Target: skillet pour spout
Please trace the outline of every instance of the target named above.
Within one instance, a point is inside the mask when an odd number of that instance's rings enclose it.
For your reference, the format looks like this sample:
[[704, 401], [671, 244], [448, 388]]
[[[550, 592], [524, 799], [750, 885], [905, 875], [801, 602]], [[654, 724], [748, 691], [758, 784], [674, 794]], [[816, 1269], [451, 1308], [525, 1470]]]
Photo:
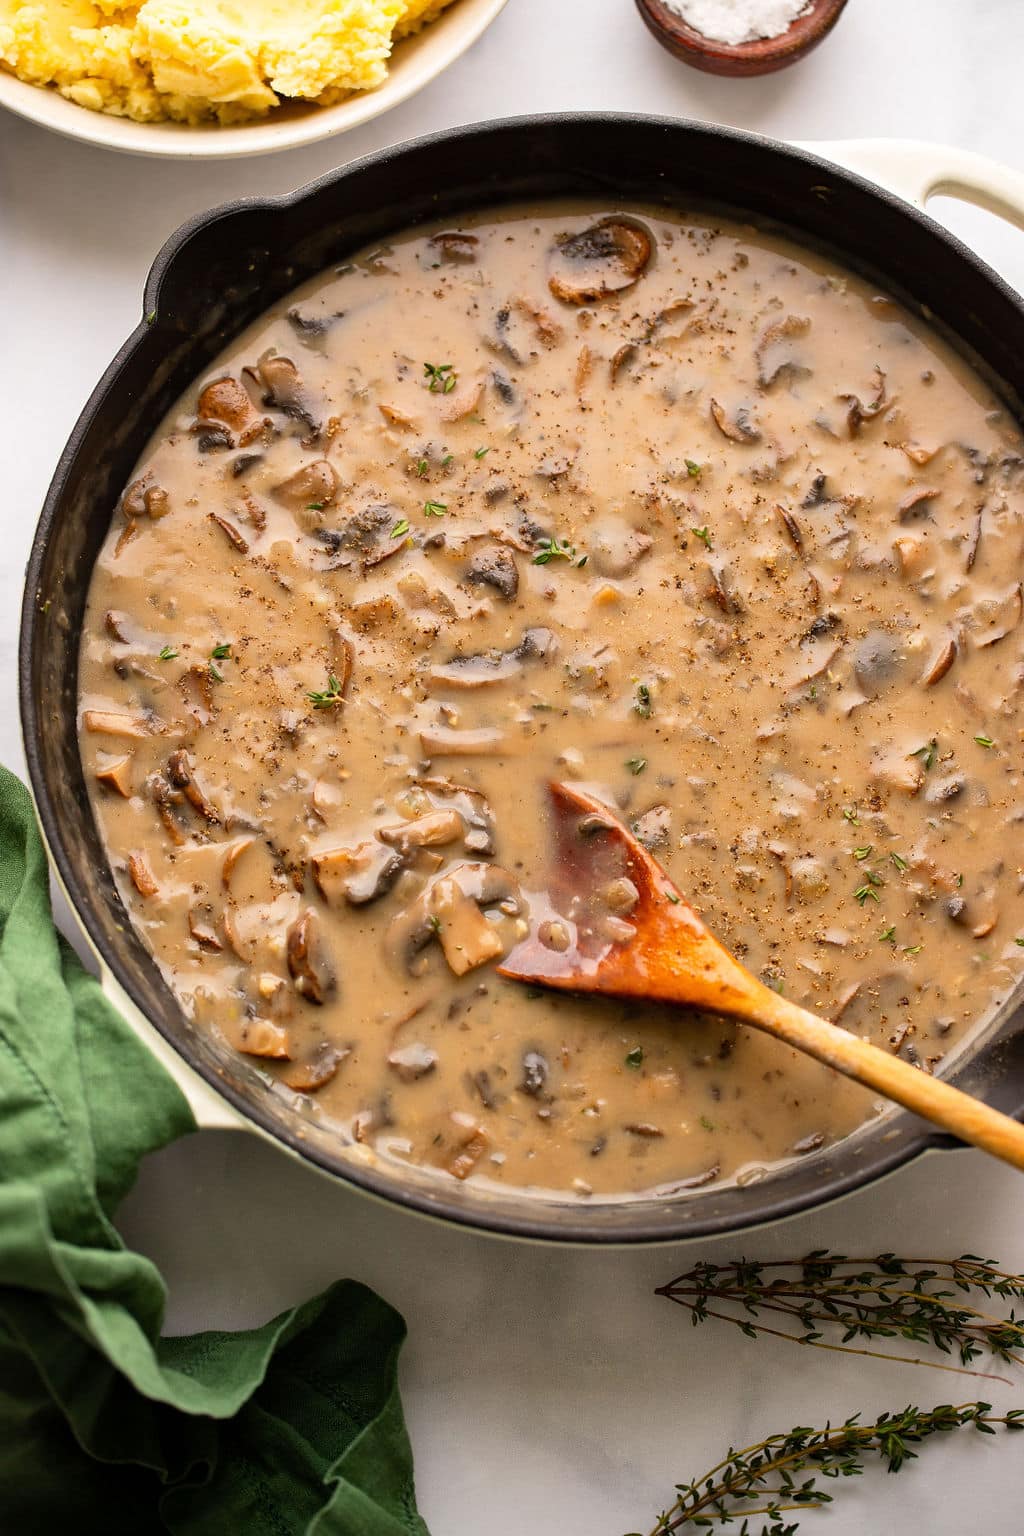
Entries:
[[[736, 131], [667, 119], [609, 113], [520, 118], [456, 129], [362, 159], [286, 197], [235, 203], [190, 221], [160, 251], [146, 286], [142, 322], [110, 363], [74, 429], [50, 485], [32, 547], [22, 612], [19, 687], [26, 756], [44, 835], [70, 901], [100, 960], [147, 1021], [188, 1067], [252, 1126], [295, 1155], [347, 1184], [405, 1207], [491, 1232], [546, 1240], [614, 1244], [706, 1237], [778, 1219], [864, 1186], [942, 1141], [910, 1115], [898, 1114], [752, 1182], [629, 1201], [523, 1196], [471, 1181], [455, 1187], [417, 1169], [387, 1164], [341, 1144], [334, 1133], [269, 1090], [262, 1076], [191, 1026], [126, 918], [90, 809], [77, 739], [77, 651], [90, 575], [122, 486], [164, 413], [227, 345], [279, 298], [332, 264], [412, 223], [508, 202], [575, 197], [607, 205], [715, 206], [834, 255], [916, 309], [926, 308], [1013, 407], [1024, 391], [1024, 309], [1018, 296], [940, 226], [902, 200], [812, 154]], [[955, 1084], [1011, 1114], [1024, 1107], [1024, 1043], [1019, 1010], [1010, 1005], [951, 1067]]]

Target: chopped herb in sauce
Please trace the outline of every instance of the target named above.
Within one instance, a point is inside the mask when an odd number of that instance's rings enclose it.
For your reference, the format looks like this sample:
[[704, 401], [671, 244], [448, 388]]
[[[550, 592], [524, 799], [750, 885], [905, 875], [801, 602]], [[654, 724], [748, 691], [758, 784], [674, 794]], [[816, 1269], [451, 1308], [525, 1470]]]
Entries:
[[324, 709], [332, 707], [342, 702], [342, 686], [337, 676], [332, 672], [328, 676], [327, 690], [319, 691], [309, 691], [306, 695], [316, 709]]
[[854, 893], [855, 899], [862, 908], [868, 899], [879, 902], [880, 898], [873, 886], [879, 882], [875, 881], [876, 882], [866, 883], [858, 888]]
[[158, 653], [158, 660], [165, 661], [177, 658], [179, 654], [178, 650], [169, 645], [164, 645]]
[[685, 461], [688, 477], [696, 479], [702, 474], [703, 466], [693, 460], [687, 459]]
[[708, 1117], [702, 1114], [700, 1117], [700, 1124], [707, 1132], [715, 1132], [715, 1125]]
[[712, 538], [707, 525], [700, 527], [693, 527], [689, 530], [710, 550], [712, 547]]
[[643, 1062], [644, 1057], [644, 1053], [642, 1048], [638, 1046], [630, 1050], [625, 1057], [625, 1064], [629, 1069], [638, 1070]]
[[425, 381], [431, 392], [441, 392], [447, 394], [455, 388], [457, 381], [457, 375], [451, 363], [436, 365], [425, 361], [424, 366]]
[[222, 660], [230, 657], [231, 653], [231, 642], [219, 642], [211, 651], [211, 658], [215, 660]]
[[638, 776], [647, 767], [647, 759], [642, 757], [634, 757], [627, 760], [625, 765], [634, 776]]
[[419, 478], [424, 478], [428, 475], [429, 466], [426, 458], [420, 458], [417, 462], [416, 467], [416, 473]]
[[938, 758], [937, 738], [933, 738], [927, 743], [912, 752], [908, 755], [920, 758], [925, 771], [931, 770]]
[[429, 500], [425, 502], [423, 507], [424, 515], [428, 517], [441, 517], [445, 515], [448, 510], [448, 505], [437, 501]]
[[853, 856], [857, 861], [862, 861], [870, 857], [873, 851], [873, 845], [867, 845], [853, 849]]
[[856, 807], [843, 807], [842, 814], [844, 819], [854, 826], [859, 825], [859, 819]]
[[645, 682], [637, 685], [635, 702], [632, 709], [642, 718], [649, 718], [652, 713], [652, 702], [650, 688]]
[[988, 749], [995, 747], [995, 741], [989, 736], [983, 734], [979, 734], [974, 736], [974, 740], [978, 745]]
[[318, 512], [323, 510], [325, 504], [322, 502], [312, 502], [307, 504], [306, 510]]
[[572, 562], [576, 557], [576, 549], [566, 541], [564, 543], [556, 537], [542, 539], [539, 543], [537, 552], [533, 558], [533, 565], [545, 565], [554, 559], [564, 559]]
[[921, 943], [913, 946], [904, 946], [902, 952], [907, 955], [914, 956], [920, 953], [924, 947]]
[[410, 532], [410, 524], [407, 518], [403, 518], [397, 522], [391, 532], [391, 538], [401, 538]]
[[484, 446], [474, 450], [474, 459], [478, 460], [482, 460], [490, 450], [490, 446]]
[[891, 861], [897, 869], [902, 872], [908, 869], [908, 862], [902, 856], [895, 852], [891, 852], [890, 857]]
[[878, 936], [879, 942], [895, 942], [895, 926], [889, 926], [882, 930]]

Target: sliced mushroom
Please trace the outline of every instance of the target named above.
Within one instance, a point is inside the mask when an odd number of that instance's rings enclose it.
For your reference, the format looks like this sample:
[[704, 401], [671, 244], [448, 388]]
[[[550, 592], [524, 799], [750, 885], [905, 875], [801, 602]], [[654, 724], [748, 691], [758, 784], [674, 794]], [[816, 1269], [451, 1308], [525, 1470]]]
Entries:
[[132, 715], [111, 711], [87, 709], [82, 714], [82, 725], [88, 732], [127, 738], [143, 738], [151, 733], [151, 722], [146, 716]]
[[897, 508], [898, 520], [904, 524], [913, 522], [923, 517], [930, 517], [929, 504], [940, 495], [940, 491], [936, 489], [923, 488], [917, 487], [901, 499]]
[[127, 615], [113, 610], [108, 610], [104, 616], [104, 627], [109, 637], [118, 643], [129, 643], [129, 629], [130, 621]]
[[521, 1092], [531, 1097], [539, 1097], [545, 1090], [549, 1073], [549, 1066], [545, 1057], [539, 1051], [529, 1050], [524, 1053], [522, 1060], [522, 1077], [519, 1087]]
[[221, 939], [209, 917], [208, 909], [202, 907], [190, 906], [188, 913], [188, 926], [191, 937], [204, 948], [220, 952], [224, 947]]
[[212, 512], [207, 514], [209, 520], [219, 527], [233, 547], [240, 553], [245, 554], [249, 549], [249, 543], [233, 523], [218, 513]]
[[197, 419], [192, 428], [193, 432], [207, 432], [212, 424], [226, 428], [231, 435], [232, 440], [229, 446], [244, 447], [256, 440], [271, 424], [269, 418], [258, 411], [243, 385], [233, 377], [228, 376], [207, 384], [200, 394], [197, 404]]
[[286, 944], [287, 960], [289, 971], [301, 996], [310, 1002], [321, 1005], [335, 993], [337, 985], [335, 974], [326, 954], [321, 935], [318, 916], [314, 909], [306, 908], [288, 929]]
[[798, 362], [791, 344], [794, 340], [807, 334], [811, 324], [809, 318], [793, 315], [788, 315], [781, 320], [772, 324], [764, 331], [755, 349], [759, 385], [764, 390], [770, 389], [783, 378], [805, 374], [810, 371]]
[[477, 410], [486, 382], [486, 378], [481, 375], [460, 381], [454, 391], [439, 395], [438, 415], [443, 422], [450, 423], [457, 422], [472, 414]]
[[949, 672], [957, 655], [957, 643], [953, 637], [948, 637], [940, 646], [936, 654], [930, 661], [921, 677], [921, 681], [924, 686], [934, 686]]
[[100, 785], [124, 798], [130, 798], [132, 791], [132, 755], [127, 755], [106, 763], [95, 771], [95, 778]]
[[509, 550], [499, 545], [485, 548], [475, 553], [466, 570], [465, 580], [471, 584], [491, 586], [507, 599], [512, 601], [517, 596], [519, 587], [519, 574], [515, 559]]
[[304, 465], [287, 479], [273, 488], [274, 498], [294, 510], [319, 510], [328, 505], [334, 500], [338, 485], [338, 476], [332, 465], [325, 459], [320, 459]]
[[651, 536], [634, 528], [630, 528], [618, 521], [606, 520], [595, 527], [589, 539], [589, 548], [594, 567], [600, 574], [612, 579], [618, 579], [632, 573], [653, 547], [653, 540]]
[[857, 436], [863, 423], [873, 420], [882, 414], [893, 402], [887, 395], [886, 384], [886, 375], [877, 364], [874, 369], [875, 379], [875, 393], [867, 405], [863, 404], [858, 396], [852, 393], [840, 394], [837, 398], [848, 405], [847, 420], [848, 430], [851, 437]]
[[219, 823], [220, 814], [202, 790], [195, 778], [195, 764], [190, 754], [184, 749], [179, 749], [168, 758], [167, 777], [173, 787], [182, 790], [186, 798], [203, 817], [212, 823]]
[[455, 872], [439, 877], [431, 887], [431, 916], [437, 927], [437, 935], [449, 967], [455, 975], [460, 976], [488, 961], [503, 955], [505, 947], [494, 925], [487, 920], [473, 896], [465, 892]]
[[751, 421], [748, 408], [744, 406], [738, 407], [730, 423], [724, 408], [714, 399], [710, 400], [710, 413], [716, 425], [722, 434], [731, 441], [752, 444], [760, 441], [762, 435], [758, 427]]
[[459, 1180], [463, 1180], [471, 1174], [488, 1147], [489, 1140], [485, 1131], [480, 1127], [475, 1127], [463, 1141], [460, 1147], [447, 1161], [447, 1171]]
[[251, 837], [242, 837], [227, 846], [224, 856], [221, 871], [221, 880], [225, 890], [230, 890], [233, 876], [237, 865], [242, 856], [254, 845], [255, 839]]
[[237, 1039], [237, 1049], [245, 1054], [272, 1060], [289, 1060], [291, 1055], [291, 1044], [288, 1032], [283, 1026], [265, 1018], [255, 1017], [242, 1022]]
[[421, 749], [427, 758], [442, 756], [499, 756], [507, 750], [507, 739], [502, 731], [494, 729], [459, 730], [445, 727], [436, 727], [419, 732]]
[[[382, 542], [386, 540], [391, 548], [391, 531], [399, 515], [398, 510], [390, 504], [375, 503], [350, 513], [339, 528], [318, 528], [315, 535], [334, 552], [354, 551], [366, 562], [371, 562]], [[396, 541], [393, 546], [397, 550], [402, 546]], [[346, 564], [351, 562], [339, 561]]]
[[404, 854], [373, 840], [367, 840], [354, 847], [341, 847], [314, 854], [310, 860], [314, 881], [328, 905], [338, 906], [342, 901], [354, 906], [363, 906], [382, 897], [393, 887], [405, 864]]
[[344, 1057], [349, 1054], [348, 1050], [341, 1050], [323, 1041], [312, 1056], [301, 1062], [290, 1064], [280, 1075], [279, 1080], [294, 1092], [301, 1094], [315, 1093], [334, 1078]]
[[653, 238], [641, 224], [616, 217], [609, 217], [557, 243], [550, 255], [548, 286], [555, 297], [568, 304], [581, 305], [593, 303], [617, 294], [633, 286], [649, 264], [654, 248]]
[[140, 895], [147, 898], [157, 894], [159, 889], [157, 882], [143, 854], [139, 853], [133, 853], [128, 857], [127, 866], [130, 877]]
[[[504, 912], [519, 911], [521, 899], [518, 885], [509, 872], [494, 864], [466, 863], [455, 867], [429, 884], [409, 906], [392, 921], [386, 936], [386, 948], [406, 969], [410, 969], [423, 949], [433, 940], [440, 940], [450, 967], [459, 975], [502, 952], [505, 948], [494, 927], [482, 918], [483, 909], [500, 906]], [[476, 917], [469, 913], [465, 902], [477, 907]]]
[[212, 678], [208, 666], [195, 665], [188, 668], [177, 680], [177, 686], [183, 697], [187, 709], [200, 727], [209, 723], [215, 713]]
[[781, 505], [776, 505], [775, 511], [794, 547], [798, 552], [802, 552], [804, 540], [802, 529], [793, 514]]
[[435, 1070], [439, 1058], [437, 1052], [421, 1043], [417, 1042], [393, 1050], [388, 1054], [387, 1061], [388, 1065], [403, 1082], [410, 1083], [421, 1079]]
[[1017, 628], [1022, 616], [1022, 588], [1020, 582], [1016, 582], [1003, 594], [977, 602], [968, 614], [972, 643], [978, 648], [986, 648], [1004, 639]]
[[463, 231], [443, 231], [431, 236], [428, 243], [433, 248], [441, 262], [447, 264], [469, 264], [476, 261], [479, 245], [478, 237]]
[[638, 357], [638, 346], [631, 342], [627, 342], [620, 346], [612, 356], [609, 367], [609, 376], [610, 382], [614, 387], [621, 371], [629, 366]]
[[124, 494], [122, 501], [122, 511], [130, 521], [145, 515], [157, 520], [167, 515], [170, 509], [168, 493], [163, 488], [152, 483], [151, 478], [148, 474], [130, 484]]
[[322, 424], [296, 365], [288, 358], [273, 353], [262, 358], [257, 366], [258, 376], [266, 391], [264, 399], [266, 404], [279, 409], [308, 428], [309, 432], [314, 435], [318, 433]]
[[339, 1047], [327, 1041], [321, 1041], [308, 1056], [288, 1067], [281, 1075], [281, 1080], [295, 1092], [308, 1093], [317, 1091], [336, 1075], [342, 1063], [350, 1053], [350, 1049]]
[[168, 835], [175, 846], [183, 846], [188, 840], [188, 834], [177, 813], [183, 798], [179, 792], [174, 792], [162, 774], [154, 773], [146, 779], [146, 788], [155, 806], [159, 817]]
[[644, 847], [653, 852], [668, 847], [671, 833], [671, 810], [667, 804], [657, 804], [632, 820], [631, 827], [634, 835]]
[[407, 854], [415, 849], [449, 844], [462, 838], [465, 831], [465, 823], [457, 810], [450, 809], [431, 812], [395, 826], [382, 827], [377, 830], [377, 837], [403, 854]]

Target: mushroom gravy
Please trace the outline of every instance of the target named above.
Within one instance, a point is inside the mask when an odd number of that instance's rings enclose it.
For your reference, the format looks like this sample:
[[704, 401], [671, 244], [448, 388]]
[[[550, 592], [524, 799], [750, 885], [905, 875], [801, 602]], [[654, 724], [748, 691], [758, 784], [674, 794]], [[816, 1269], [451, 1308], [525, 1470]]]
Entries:
[[[530, 992], [494, 972], [545, 897], [551, 847], [545, 781], [579, 780], [614, 805], [746, 966], [803, 1004], [931, 1070], [1011, 993], [1024, 967], [1024, 901], [1018, 851], [1024, 469], [1020, 434], [989, 388], [928, 326], [866, 282], [776, 236], [703, 214], [615, 213], [568, 204], [496, 212], [406, 234], [303, 287], [240, 338], [170, 412], [126, 489], [92, 579], [81, 649], [81, 749], [93, 805], [127, 911], [188, 1015], [255, 1061], [271, 1085], [374, 1154], [512, 1186], [614, 1196], [746, 1177], [844, 1136], [880, 1109], [867, 1092], [773, 1041], [723, 1021]], [[608, 890], [608, 921], [628, 937], [629, 891]]]

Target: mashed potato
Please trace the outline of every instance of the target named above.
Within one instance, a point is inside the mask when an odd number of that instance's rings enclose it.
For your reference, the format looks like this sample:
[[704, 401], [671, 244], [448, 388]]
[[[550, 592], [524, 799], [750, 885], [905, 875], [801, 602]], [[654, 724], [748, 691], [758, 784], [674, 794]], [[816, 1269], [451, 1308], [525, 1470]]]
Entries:
[[31, 84], [51, 86], [79, 105], [141, 121], [240, 122], [265, 114], [286, 98], [326, 104], [383, 82], [393, 43], [433, 20], [452, 0], [190, 0], [144, 0], [139, 4], [105, 0], [0, 0], [0, 65]]

